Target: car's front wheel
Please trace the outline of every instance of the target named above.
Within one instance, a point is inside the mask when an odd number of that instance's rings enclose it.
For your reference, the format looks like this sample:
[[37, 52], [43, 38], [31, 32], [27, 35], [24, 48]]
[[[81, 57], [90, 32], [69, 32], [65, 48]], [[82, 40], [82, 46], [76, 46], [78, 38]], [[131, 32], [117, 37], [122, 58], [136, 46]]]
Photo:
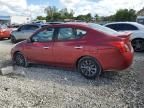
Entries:
[[98, 61], [91, 57], [83, 57], [83, 58], [79, 60], [78, 65], [78, 71], [85, 77], [89, 79], [93, 79], [100, 75], [102, 70], [102, 69], [101, 65], [97, 62]]
[[13, 63], [19, 66], [27, 67], [28, 65], [26, 58], [23, 56], [24, 55], [19, 52], [18, 52], [14, 55], [13, 62]]
[[135, 52], [140, 52], [144, 51], [144, 39], [135, 39], [132, 41], [132, 45], [133, 47]]
[[11, 36], [11, 41], [12, 43], [16, 43], [17, 41], [15, 37], [13, 36]]

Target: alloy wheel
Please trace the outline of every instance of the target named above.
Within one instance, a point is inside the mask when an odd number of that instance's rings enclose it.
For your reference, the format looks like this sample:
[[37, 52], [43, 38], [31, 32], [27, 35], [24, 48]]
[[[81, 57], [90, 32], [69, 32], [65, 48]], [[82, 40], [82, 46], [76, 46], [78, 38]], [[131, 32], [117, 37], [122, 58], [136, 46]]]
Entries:
[[88, 57], [89, 58], [84, 58], [79, 61], [78, 68], [82, 75], [83, 75], [87, 78], [94, 78], [101, 73], [101, 66], [96, 62], [97, 61], [93, 59]]
[[23, 55], [19, 53], [16, 53], [14, 59], [15, 64], [19, 66], [25, 66], [26, 65], [26, 61]]

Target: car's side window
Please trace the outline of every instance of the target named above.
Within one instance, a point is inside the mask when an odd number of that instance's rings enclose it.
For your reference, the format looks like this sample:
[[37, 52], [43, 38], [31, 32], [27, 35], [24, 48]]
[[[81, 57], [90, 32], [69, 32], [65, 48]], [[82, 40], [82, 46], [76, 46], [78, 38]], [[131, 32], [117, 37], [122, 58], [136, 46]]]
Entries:
[[59, 30], [57, 40], [68, 40], [77, 39], [82, 37], [86, 35], [87, 31], [79, 29], [80, 28], [59, 28], [58, 32]]
[[22, 26], [17, 30], [21, 31], [28, 30], [28, 25], [24, 25]]
[[35, 30], [39, 28], [38, 26], [34, 25], [29, 25], [28, 30]]
[[32, 41], [35, 42], [46, 42], [54, 40], [53, 39], [54, 32], [54, 28], [48, 28], [44, 29], [41, 31], [37, 33], [32, 37]]
[[116, 31], [123, 31], [124, 29], [123, 24], [113, 24], [116, 26], [114, 27]]
[[76, 30], [76, 38], [80, 38], [86, 35], [87, 32], [85, 30], [77, 29]]
[[73, 28], [59, 28], [58, 37], [57, 39], [60, 40], [68, 40], [75, 39], [75, 35], [74, 30]]
[[111, 25], [106, 25], [106, 27], [108, 27], [114, 30], [119, 31], [120, 29], [117, 24], [109, 24]]
[[139, 29], [135, 26], [130, 24], [123, 24], [123, 28], [126, 30], [137, 30]]
[[22, 31], [25, 27], [24, 24], [22, 27], [21, 25], [18, 29], [18, 31]]
[[138, 30], [138, 28], [130, 24], [111, 24], [106, 26], [117, 31], [131, 30]]

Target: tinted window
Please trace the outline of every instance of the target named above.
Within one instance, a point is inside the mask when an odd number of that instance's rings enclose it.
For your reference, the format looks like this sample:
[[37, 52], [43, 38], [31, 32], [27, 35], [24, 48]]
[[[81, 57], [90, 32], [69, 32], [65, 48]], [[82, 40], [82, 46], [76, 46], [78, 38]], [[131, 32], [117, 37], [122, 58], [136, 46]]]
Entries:
[[137, 30], [139, 29], [135, 26], [130, 24], [111, 24], [106, 26], [117, 31], [131, 30]]
[[84, 36], [87, 32], [85, 30], [77, 29], [76, 30], [76, 38], [79, 38]]
[[109, 24], [111, 25], [107, 25], [105, 26], [114, 30], [118, 31], [119, 29], [117, 25], [118, 24]]
[[124, 24], [122, 25], [123, 29], [121, 30], [137, 30], [139, 29], [135, 26], [130, 24]]
[[76, 29], [72, 28], [59, 28], [58, 36], [58, 40], [66, 40], [77, 39], [82, 37], [86, 35], [84, 34], [88, 33], [84, 30], [78, 29], [74, 28]]
[[27, 30], [35, 30], [39, 28], [38, 26], [34, 25], [29, 25], [28, 27], [27, 25]]
[[20, 31], [27, 30], [27, 25], [24, 25], [22, 26], [18, 29]]
[[68, 40], [75, 39], [75, 34], [73, 29], [71, 28], [60, 28], [59, 31], [58, 36], [58, 40]]
[[20, 31], [27, 30], [35, 30], [39, 28], [38, 26], [34, 25], [24, 25], [19, 28]]
[[43, 42], [52, 41], [54, 32], [54, 28], [49, 28], [45, 29], [39, 32], [32, 37], [32, 41], [37, 42]]

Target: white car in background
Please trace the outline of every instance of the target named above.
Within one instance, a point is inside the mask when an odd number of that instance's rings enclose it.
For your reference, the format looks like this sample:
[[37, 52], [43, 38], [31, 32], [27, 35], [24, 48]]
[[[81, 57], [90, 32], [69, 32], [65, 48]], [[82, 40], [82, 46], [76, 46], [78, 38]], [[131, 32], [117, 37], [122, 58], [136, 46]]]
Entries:
[[131, 36], [132, 40], [132, 45], [134, 49], [136, 52], [140, 52], [144, 51], [144, 25], [140, 24], [136, 22], [112, 22], [114, 23], [109, 23], [105, 25], [105, 26], [115, 30], [119, 32], [131, 32], [132, 34], [132, 38]]

